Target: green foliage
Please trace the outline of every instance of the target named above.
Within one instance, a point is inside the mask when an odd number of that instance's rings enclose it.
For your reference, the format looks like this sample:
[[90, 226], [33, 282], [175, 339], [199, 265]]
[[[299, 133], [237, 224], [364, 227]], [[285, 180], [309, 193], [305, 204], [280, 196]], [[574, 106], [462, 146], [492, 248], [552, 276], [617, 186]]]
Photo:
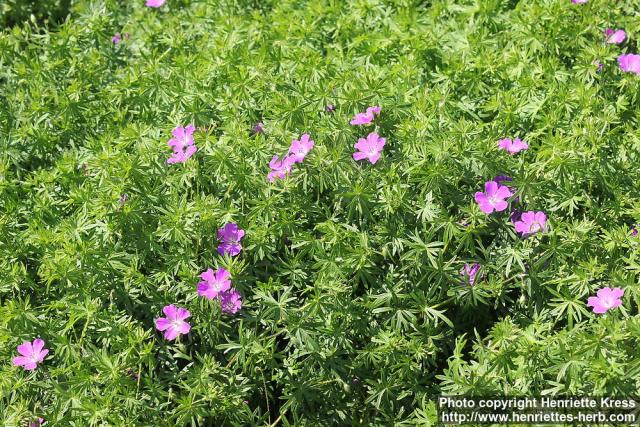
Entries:
[[0, 28], [18, 24], [23, 21], [32, 20], [36, 22], [58, 23], [62, 21], [69, 13], [74, 0], [3, 0], [0, 4]]
[[[407, 425], [432, 425], [436, 418], [434, 402], [439, 393], [492, 394], [634, 394], [640, 379], [638, 304], [639, 240], [628, 233], [640, 219], [639, 77], [619, 71], [615, 58], [622, 52], [637, 52], [640, 1], [572, 3], [568, 0], [432, 0], [279, 1], [170, 0], [161, 9], [150, 9], [141, 1], [77, 1], [70, 19], [51, 32], [26, 22], [0, 32], [0, 357], [0, 420], [9, 427], [41, 415], [53, 425]], [[495, 175], [511, 175], [523, 210], [545, 210], [551, 220], [548, 233], [520, 240], [505, 213], [488, 216], [479, 211], [472, 194]], [[219, 304], [196, 296], [197, 276], [208, 267], [226, 267], [244, 298], [244, 308], [235, 316], [220, 314]], [[379, 132], [388, 142], [377, 165], [352, 160], [353, 144], [369, 131], [348, 125], [351, 116], [371, 105], [380, 105]], [[268, 161], [304, 132], [309, 132], [317, 146], [288, 180], [268, 184]], [[164, 341], [152, 324], [170, 302], [189, 308], [193, 330], [177, 342]], [[166, 165], [171, 129], [194, 122], [199, 150], [186, 164]], [[33, 374], [10, 365], [18, 344], [40, 335], [52, 352]], [[220, 257], [216, 250], [215, 230], [231, 220], [247, 231], [240, 257]], [[595, 316], [585, 303], [602, 286], [624, 287], [623, 307]], [[532, 148], [513, 157], [497, 150], [497, 139], [520, 135]], [[473, 288], [461, 282], [459, 272], [464, 263], [481, 262], [483, 279]], [[631, 39], [622, 46], [603, 45], [603, 28], [624, 28]], [[132, 34], [117, 46], [110, 42], [115, 32]], [[266, 134], [250, 133], [257, 121], [265, 123]], [[606, 64], [598, 74], [593, 60]]]

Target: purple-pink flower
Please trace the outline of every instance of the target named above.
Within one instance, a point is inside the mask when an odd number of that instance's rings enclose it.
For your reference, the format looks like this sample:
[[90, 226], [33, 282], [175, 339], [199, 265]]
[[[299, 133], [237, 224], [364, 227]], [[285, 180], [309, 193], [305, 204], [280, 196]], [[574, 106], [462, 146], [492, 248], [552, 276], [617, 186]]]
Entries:
[[378, 160], [386, 142], [385, 138], [380, 137], [376, 132], [372, 132], [366, 138], [359, 138], [357, 143], [354, 146], [358, 151], [353, 154], [353, 158], [356, 160], [368, 159], [371, 164], [375, 164]]
[[625, 291], [617, 287], [612, 289], [607, 287], [597, 290], [597, 296], [593, 296], [588, 298], [587, 306], [592, 307], [594, 313], [602, 314], [605, 313], [610, 309], [618, 307], [622, 304], [621, 298]]
[[572, 0], [572, 3], [575, 4], [583, 4], [588, 2], [588, 0]]
[[45, 342], [41, 339], [37, 338], [31, 342], [26, 341], [17, 346], [17, 350], [20, 355], [12, 359], [12, 364], [15, 366], [21, 366], [26, 370], [33, 370], [37, 367], [38, 363], [42, 363], [49, 351], [50, 350], [44, 348]]
[[217, 230], [217, 237], [220, 242], [218, 248], [218, 252], [222, 255], [228, 254], [232, 256], [238, 255], [242, 248], [240, 241], [245, 236], [245, 231], [238, 228], [238, 225], [234, 223], [229, 223]]
[[111, 39], [112, 43], [115, 44], [119, 44], [122, 40], [121, 34], [118, 31]]
[[168, 144], [173, 150], [173, 154], [166, 162], [170, 164], [186, 162], [197, 150], [194, 142], [193, 135], [195, 127], [192, 123], [185, 128], [181, 126], [175, 128], [172, 132], [173, 137], [169, 140]]
[[262, 122], [257, 122], [259, 123], [256, 123], [252, 130], [254, 134], [260, 134], [264, 133], [264, 126]]
[[335, 109], [335, 106], [332, 104], [328, 104], [326, 107], [326, 111], [329, 113], [333, 113]]
[[314, 146], [314, 141], [310, 139], [310, 135], [305, 133], [301, 136], [300, 140], [292, 140], [288, 153], [288, 157], [292, 158], [290, 161], [294, 163], [299, 163], [303, 161], [306, 156]]
[[516, 137], [514, 140], [507, 138], [498, 141], [498, 148], [506, 151], [510, 154], [514, 154], [520, 151], [528, 149], [528, 144]]
[[381, 111], [381, 107], [377, 106], [373, 106], [367, 108], [365, 112], [361, 113], [357, 113], [354, 117], [350, 122], [351, 125], [358, 125], [369, 124], [374, 120], [375, 116], [379, 115]]
[[217, 298], [220, 293], [228, 290], [231, 286], [230, 274], [226, 269], [222, 268], [217, 269], [215, 272], [210, 268], [199, 276], [204, 280], [198, 283], [197, 288], [198, 294], [211, 300], [212, 299]]
[[278, 155], [274, 155], [272, 159], [269, 163], [269, 166], [271, 169], [267, 176], [269, 182], [274, 182], [276, 178], [280, 179], [284, 179], [292, 172], [292, 167], [295, 163], [295, 162], [292, 156], [284, 156], [281, 161]]
[[610, 28], [606, 28], [604, 32], [605, 38], [605, 42], [609, 44], [619, 44], [624, 42], [626, 38], [626, 34], [624, 30], [614, 30]]
[[481, 211], [487, 214], [493, 213], [494, 211], [499, 212], [505, 210], [509, 203], [505, 200], [513, 195], [513, 194], [507, 186], [500, 186], [496, 181], [487, 181], [485, 184], [485, 192], [475, 192], [475, 200], [478, 204]]
[[514, 222], [515, 230], [523, 236], [526, 236], [534, 234], [538, 232], [542, 232], [545, 230], [547, 218], [545, 213], [541, 211], [536, 212], [534, 211], [529, 211], [522, 213], [520, 219]]
[[472, 286], [475, 284], [476, 278], [481, 266], [478, 262], [471, 265], [465, 263], [463, 267], [461, 268], [460, 273], [464, 280], [464, 282]]
[[640, 228], [640, 224], [638, 224], [632, 228], [630, 235], [633, 237], [637, 236], [639, 234], [638, 229], [639, 226]]
[[640, 55], [632, 54], [623, 54], [618, 57], [618, 61], [620, 69], [627, 72], [635, 73], [636, 75], [640, 75]]
[[31, 427], [38, 427], [44, 424], [45, 422], [44, 418], [40, 417], [39, 417], [34, 421], [29, 422], [28, 426]]
[[222, 293], [219, 296], [221, 304], [221, 308], [222, 312], [229, 314], [234, 314], [239, 311], [242, 306], [242, 302], [241, 297], [238, 291], [232, 288]]
[[164, 5], [166, 1], [167, 0], [147, 0], [146, 2], [146, 6], [156, 8], [158, 8]]
[[192, 326], [184, 320], [190, 317], [190, 312], [186, 309], [177, 307], [172, 304], [164, 307], [163, 312], [166, 317], [159, 318], [155, 321], [156, 329], [160, 331], [164, 331], [164, 338], [168, 340], [173, 340], [182, 334], [187, 334], [190, 330]]

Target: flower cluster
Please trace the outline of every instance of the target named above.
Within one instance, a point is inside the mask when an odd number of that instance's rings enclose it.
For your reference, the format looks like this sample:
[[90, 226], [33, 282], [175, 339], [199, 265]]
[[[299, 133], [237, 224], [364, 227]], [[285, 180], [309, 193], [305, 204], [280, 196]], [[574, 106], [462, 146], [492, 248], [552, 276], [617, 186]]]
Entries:
[[[375, 164], [378, 160], [384, 147], [386, 140], [378, 135], [376, 132], [372, 132], [365, 138], [359, 138], [354, 147], [357, 151], [351, 156], [356, 160], [368, 159], [371, 164]], [[372, 106], [367, 108], [365, 112], [356, 114], [350, 122], [353, 126], [369, 124], [381, 113], [381, 107], [377, 106]]]
[[[116, 32], [114, 36], [113, 36], [111, 40], [114, 45], [121, 43], [122, 39], [122, 36], [120, 32]], [[124, 35], [124, 39], [129, 39], [129, 35], [130, 36], [128, 32], [127, 31]]]
[[223, 312], [231, 314], [236, 313], [241, 308], [242, 304], [241, 298], [239, 292], [231, 287], [230, 273], [225, 268], [218, 268], [215, 272], [210, 268], [200, 275], [203, 280], [197, 284], [197, 288], [198, 294], [210, 300], [215, 299], [219, 299], [221, 304], [221, 308]]
[[240, 241], [245, 236], [245, 231], [239, 228], [237, 224], [233, 223], [229, 223], [217, 230], [217, 237], [220, 243], [217, 249], [221, 256], [222, 255], [228, 254], [232, 256], [236, 256], [241, 252], [242, 248]]
[[363, 125], [372, 123], [375, 117], [379, 115], [381, 111], [381, 107], [377, 106], [372, 106], [367, 108], [365, 112], [357, 113], [354, 117], [350, 122], [350, 124], [355, 126], [358, 125]]
[[271, 169], [267, 176], [269, 182], [274, 182], [276, 178], [280, 179], [284, 179], [291, 173], [293, 165], [297, 163], [302, 163], [306, 156], [314, 146], [314, 141], [310, 139], [310, 135], [305, 133], [300, 138], [300, 140], [292, 140], [291, 144], [287, 153], [281, 160], [278, 155], [274, 155], [269, 165]]
[[[239, 311], [242, 306], [241, 294], [235, 289], [231, 287], [231, 273], [222, 267], [216, 270], [209, 268], [200, 275], [201, 280], [197, 285], [196, 290], [199, 295], [210, 300], [216, 299], [220, 301], [222, 313], [234, 314]], [[189, 333], [191, 326], [185, 320], [191, 316], [189, 310], [171, 305], [164, 306], [163, 311], [166, 317], [162, 317], [156, 320], [156, 329], [164, 332], [164, 339], [173, 340], [180, 335]], [[217, 236], [219, 241], [218, 252], [222, 255], [236, 256], [242, 251], [241, 241], [245, 234], [245, 230], [240, 229], [236, 223], [229, 223], [217, 230]]]

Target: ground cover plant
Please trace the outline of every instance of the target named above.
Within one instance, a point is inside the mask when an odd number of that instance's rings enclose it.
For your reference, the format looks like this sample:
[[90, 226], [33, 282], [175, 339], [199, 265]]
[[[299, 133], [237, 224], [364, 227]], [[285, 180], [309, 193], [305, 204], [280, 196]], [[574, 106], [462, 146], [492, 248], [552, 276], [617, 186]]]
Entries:
[[637, 395], [640, 378], [638, 299], [640, 198], [639, 189], [640, 1], [552, 0], [359, 0], [349, 1], [113, 0], [27, 3], [13, 0], [0, 10], [0, 352], [0, 417], [3, 425], [217, 426], [222, 425], [435, 425], [438, 395]]

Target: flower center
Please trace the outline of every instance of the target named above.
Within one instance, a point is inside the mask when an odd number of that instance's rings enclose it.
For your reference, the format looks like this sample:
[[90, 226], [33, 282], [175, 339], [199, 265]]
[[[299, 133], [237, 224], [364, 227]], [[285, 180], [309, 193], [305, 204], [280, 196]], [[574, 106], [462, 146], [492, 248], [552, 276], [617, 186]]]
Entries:
[[615, 301], [613, 297], [609, 296], [606, 297], [602, 298], [601, 299], [601, 303], [604, 307], [609, 308], [613, 307]]
[[530, 232], [533, 233], [540, 231], [542, 228], [541, 224], [538, 222], [533, 222], [530, 227]]

